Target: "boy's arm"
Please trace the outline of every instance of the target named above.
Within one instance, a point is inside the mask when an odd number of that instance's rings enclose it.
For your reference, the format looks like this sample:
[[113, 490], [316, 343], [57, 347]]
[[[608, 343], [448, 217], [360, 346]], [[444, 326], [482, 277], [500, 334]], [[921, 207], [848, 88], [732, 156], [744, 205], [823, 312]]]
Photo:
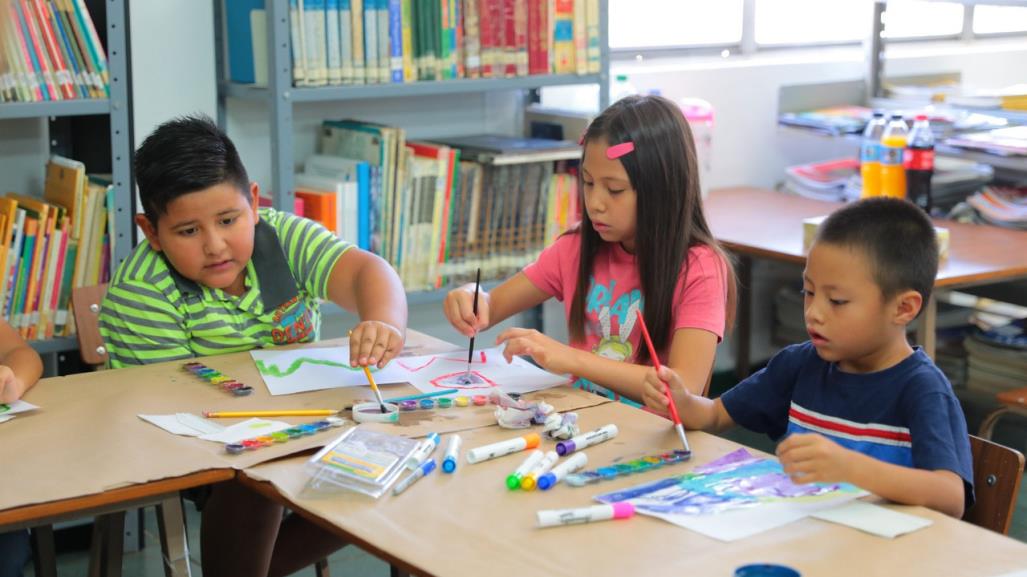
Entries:
[[662, 366], [659, 373], [654, 369], [647, 369], [644, 381], [643, 401], [646, 407], [660, 414], [669, 415], [669, 403], [665, 393], [663, 383], [668, 384], [683, 425], [687, 428], [718, 432], [736, 425], [720, 399], [710, 399], [693, 394], [687, 390], [677, 372]]
[[796, 482], [802, 483], [819, 482], [824, 483], [847, 482], [894, 502], [903, 504], [924, 506], [960, 519], [964, 511], [964, 482], [956, 473], [946, 470], [923, 470], [888, 463], [843, 447], [820, 434], [792, 434], [778, 446], [777, 452], [784, 470]]
[[21, 337], [6, 321], [0, 320], [0, 402], [7, 403], [20, 399], [28, 389], [32, 387], [39, 379], [42, 373], [42, 363], [38, 353], [27, 344]]
[[361, 321], [350, 333], [350, 359], [352, 365], [376, 365], [381, 368], [401, 351], [405, 337], [407, 321], [407, 305], [405, 292], [398, 276], [392, 267], [378, 256], [354, 247], [347, 250], [339, 257], [330, 274], [327, 287], [328, 298], [348, 311], [355, 312]]

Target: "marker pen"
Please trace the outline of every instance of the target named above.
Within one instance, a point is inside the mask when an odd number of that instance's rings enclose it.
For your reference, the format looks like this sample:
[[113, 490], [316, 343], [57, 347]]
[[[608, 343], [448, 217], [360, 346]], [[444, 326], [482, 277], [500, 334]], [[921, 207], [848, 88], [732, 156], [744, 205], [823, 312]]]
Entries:
[[615, 503], [599, 505], [575, 509], [543, 510], [537, 512], [538, 527], [542, 528], [573, 524], [579, 524], [605, 520], [631, 518], [635, 512], [634, 506], [628, 502], [619, 502]]
[[542, 461], [541, 461], [526, 475], [521, 479], [520, 486], [522, 490], [532, 491], [536, 488], [538, 478], [549, 471], [560, 457], [555, 451], [548, 451]]
[[449, 438], [442, 465], [443, 472], [447, 473], [451, 473], [455, 472], [458, 462], [459, 452], [461, 444], [461, 437], [457, 434], [452, 434]]
[[584, 467], [588, 461], [587, 455], [583, 452], [579, 452], [574, 454], [555, 467], [550, 471], [540, 476], [537, 481], [538, 488], [544, 491], [548, 490], [560, 482], [567, 475]]
[[564, 456], [577, 450], [580, 450], [616, 437], [618, 433], [618, 427], [614, 424], [609, 424], [587, 433], [575, 437], [567, 441], [562, 441], [557, 443], [556, 450], [560, 456]]
[[403, 479], [393, 488], [393, 495], [398, 495], [404, 491], [416, 481], [432, 472], [436, 467], [436, 463], [435, 459], [429, 459]]
[[406, 467], [411, 470], [415, 469], [423, 463], [435, 450], [439, 442], [439, 435], [433, 432], [428, 434], [424, 440], [419, 445], [412, 455], [408, 459], [406, 463]]
[[467, 452], [467, 459], [468, 463], [473, 464], [494, 458], [500, 457], [526, 449], [532, 449], [537, 447], [540, 442], [540, 437], [538, 433], [530, 433], [530, 434], [472, 449]]
[[544, 459], [544, 453], [540, 450], [535, 449], [517, 469], [506, 478], [506, 484], [509, 490], [515, 490], [520, 487], [522, 478], [528, 473], [540, 462]]

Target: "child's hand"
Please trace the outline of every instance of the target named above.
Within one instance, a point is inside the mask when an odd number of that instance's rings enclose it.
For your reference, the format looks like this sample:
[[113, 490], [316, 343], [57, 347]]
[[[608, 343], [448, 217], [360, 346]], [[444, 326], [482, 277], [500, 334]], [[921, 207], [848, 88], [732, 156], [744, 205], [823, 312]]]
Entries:
[[681, 413], [681, 406], [686, 403], [690, 394], [684, 386], [678, 374], [665, 366], [661, 366], [658, 374], [654, 367], [647, 370], [643, 385], [642, 399], [645, 406], [656, 413], [665, 416], [669, 416], [669, 402], [665, 392], [664, 381], [670, 386], [671, 394]]
[[824, 483], [846, 482], [851, 478], [852, 452], [824, 436], [814, 433], [794, 433], [779, 444], [776, 452], [782, 464], [784, 472], [790, 476], [794, 482], [802, 484], [815, 482]]
[[474, 284], [468, 284], [448, 292], [443, 304], [444, 314], [455, 329], [462, 334], [468, 337], [475, 336], [477, 332], [489, 326], [489, 294], [479, 289], [478, 296], [477, 317], [474, 313]]
[[11, 403], [20, 399], [25, 391], [24, 383], [18, 378], [9, 366], [0, 365], [0, 403]]
[[404, 334], [394, 326], [383, 322], [370, 320], [361, 322], [349, 332], [350, 346], [350, 360], [351, 366], [376, 366], [381, 369], [401, 352], [404, 341]]
[[504, 356], [509, 364], [515, 355], [528, 355], [540, 366], [547, 371], [557, 374], [565, 374], [574, 372], [572, 366], [572, 359], [574, 352], [572, 348], [533, 329], [511, 328], [500, 333], [496, 340], [496, 345], [505, 343]]

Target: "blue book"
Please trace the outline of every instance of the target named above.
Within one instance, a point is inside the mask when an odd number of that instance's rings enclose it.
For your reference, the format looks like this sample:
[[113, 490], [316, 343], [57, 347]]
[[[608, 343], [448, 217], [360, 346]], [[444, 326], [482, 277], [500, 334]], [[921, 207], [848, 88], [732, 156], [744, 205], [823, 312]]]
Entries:
[[396, 83], [404, 83], [402, 23], [402, 11], [401, 0], [388, 0], [389, 35], [390, 49], [390, 58], [389, 65], [391, 82]]
[[253, 53], [253, 36], [250, 13], [254, 10], [264, 10], [264, 0], [225, 0], [225, 23], [227, 38], [229, 79], [234, 82], [252, 84], [256, 81]]

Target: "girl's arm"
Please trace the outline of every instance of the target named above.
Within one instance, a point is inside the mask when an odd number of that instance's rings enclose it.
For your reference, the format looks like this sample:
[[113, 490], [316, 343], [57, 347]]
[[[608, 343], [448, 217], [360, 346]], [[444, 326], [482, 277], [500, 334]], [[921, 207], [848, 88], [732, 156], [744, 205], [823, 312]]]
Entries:
[[42, 373], [42, 362], [37, 352], [29, 346], [13, 328], [6, 322], [0, 320], [0, 402], [7, 403], [20, 399], [26, 391], [38, 381]]
[[[506, 342], [504, 353], [508, 358], [513, 355], [529, 355], [545, 369], [558, 374], [572, 374], [607, 388], [619, 394], [641, 402], [643, 397], [645, 376], [650, 367], [605, 358], [591, 352], [573, 348], [533, 330], [525, 329], [508, 329], [499, 335], [497, 342]], [[695, 395], [702, 395], [713, 366], [717, 338], [716, 334], [700, 329], [685, 328], [676, 330], [672, 341], [668, 366], [680, 376], [685, 388]]]
[[[671, 344], [667, 366], [676, 372], [687, 390], [694, 395], [702, 395], [712, 371], [717, 343], [717, 335], [702, 329], [683, 328], [675, 331]], [[575, 353], [580, 353], [577, 358], [577, 369], [571, 372], [578, 376], [605, 387], [619, 394], [641, 402], [645, 375], [650, 366], [615, 361], [601, 357], [592, 353], [574, 349]], [[645, 346], [643, 340], [639, 346]]]
[[477, 315], [475, 317], [473, 304], [474, 300], [475, 286], [472, 282], [449, 292], [443, 304], [444, 312], [450, 322], [456, 330], [468, 337], [497, 324], [513, 315], [543, 303], [551, 296], [538, 288], [520, 271], [488, 293], [479, 289]]

